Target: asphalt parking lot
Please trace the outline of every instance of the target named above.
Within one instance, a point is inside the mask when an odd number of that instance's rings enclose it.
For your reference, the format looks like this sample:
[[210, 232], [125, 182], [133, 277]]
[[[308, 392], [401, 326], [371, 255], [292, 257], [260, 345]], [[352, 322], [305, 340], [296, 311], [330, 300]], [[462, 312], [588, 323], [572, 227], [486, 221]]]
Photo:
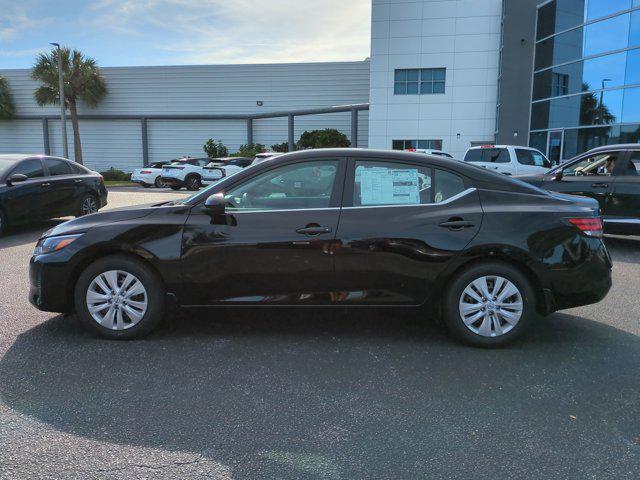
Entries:
[[[38, 235], [55, 221], [14, 230], [0, 241], [0, 478], [110, 478], [320, 479], [515, 478], [637, 479], [640, 475], [640, 238], [606, 238], [614, 261], [614, 288], [602, 304], [561, 312], [540, 320], [526, 339], [504, 350], [483, 350], [464, 347], [450, 340], [438, 325], [416, 313], [270, 310], [216, 311], [172, 318], [159, 332], [142, 341], [112, 342], [91, 337], [70, 318], [37, 311], [27, 303], [27, 264]], [[111, 191], [109, 208], [185, 195], [137, 188]]]

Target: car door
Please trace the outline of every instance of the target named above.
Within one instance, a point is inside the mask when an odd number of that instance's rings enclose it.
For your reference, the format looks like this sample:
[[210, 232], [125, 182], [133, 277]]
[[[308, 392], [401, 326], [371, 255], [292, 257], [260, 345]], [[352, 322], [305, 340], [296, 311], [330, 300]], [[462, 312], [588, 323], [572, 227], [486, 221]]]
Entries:
[[182, 244], [183, 303], [192, 305], [242, 304], [325, 304], [330, 302], [329, 295], [334, 276], [332, 246], [338, 223], [346, 159], [327, 158], [292, 162], [273, 166], [226, 188], [223, 193], [227, 202], [227, 211], [223, 217], [213, 217], [203, 206], [194, 206], [184, 229]]
[[336, 284], [335, 302], [359, 305], [418, 305], [433, 299], [429, 297], [430, 288], [451, 259], [462, 251], [479, 231], [483, 216], [477, 192], [468, 180], [449, 170], [436, 168], [426, 164], [384, 159], [352, 159], [349, 164], [342, 210], [337, 233], [335, 251]]
[[606, 233], [632, 234], [640, 235], [640, 151], [635, 150], [626, 152], [620, 156], [612, 173], [613, 188], [604, 218]]
[[27, 176], [28, 180], [18, 183], [14, 183], [11, 187], [7, 187], [6, 193], [3, 202], [3, 208], [9, 222], [25, 222], [34, 219], [46, 218], [47, 216], [45, 200], [50, 183], [44, 179], [44, 170], [41, 158], [31, 158], [23, 160], [14, 167], [12, 171], [7, 174], [6, 178], [10, 178], [12, 175], [19, 174]]
[[82, 178], [74, 174], [73, 170], [68, 161], [61, 159], [49, 157], [44, 158], [46, 178], [50, 185], [46, 191], [47, 212], [49, 216], [53, 217], [70, 215], [75, 213], [77, 209], [77, 203], [79, 198], [75, 190], [84, 191]]
[[622, 152], [616, 151], [606, 151], [586, 155], [570, 163], [562, 169], [562, 175], [545, 182], [542, 188], [562, 193], [586, 196], [596, 199], [599, 203], [602, 214], [607, 215], [611, 193], [613, 188], [611, 173], [613, 166]]

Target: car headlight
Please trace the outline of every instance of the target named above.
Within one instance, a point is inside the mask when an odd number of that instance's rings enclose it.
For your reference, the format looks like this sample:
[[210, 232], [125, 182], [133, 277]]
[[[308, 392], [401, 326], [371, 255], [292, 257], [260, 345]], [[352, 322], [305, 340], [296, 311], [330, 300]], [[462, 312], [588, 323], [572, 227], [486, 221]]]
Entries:
[[35, 248], [34, 255], [40, 255], [57, 251], [61, 250], [82, 236], [82, 234], [75, 234], [73, 235], [65, 235], [42, 238], [38, 242]]

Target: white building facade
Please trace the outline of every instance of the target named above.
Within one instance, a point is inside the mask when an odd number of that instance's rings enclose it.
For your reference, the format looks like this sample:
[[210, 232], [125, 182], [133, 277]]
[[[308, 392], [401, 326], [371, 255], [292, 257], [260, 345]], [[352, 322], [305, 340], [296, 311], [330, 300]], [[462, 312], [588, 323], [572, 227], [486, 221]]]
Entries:
[[494, 141], [499, 70], [502, 0], [421, 0], [372, 0], [372, 21], [369, 134], [369, 147], [385, 149], [407, 147], [442, 149], [461, 159], [470, 144]]

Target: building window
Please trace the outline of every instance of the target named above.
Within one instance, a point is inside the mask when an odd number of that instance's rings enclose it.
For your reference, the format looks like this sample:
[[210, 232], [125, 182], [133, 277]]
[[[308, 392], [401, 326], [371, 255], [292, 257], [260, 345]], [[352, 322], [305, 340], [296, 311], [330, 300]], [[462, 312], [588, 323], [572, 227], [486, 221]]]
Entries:
[[552, 73], [552, 97], [567, 95], [569, 91], [569, 75], [560, 73]]
[[394, 94], [399, 95], [436, 94], [445, 94], [445, 88], [446, 68], [429, 68], [427, 69], [396, 69], [394, 80]]
[[392, 140], [392, 148], [395, 150], [420, 149], [438, 150], [442, 150], [442, 139], [436, 139], [432, 140]]

